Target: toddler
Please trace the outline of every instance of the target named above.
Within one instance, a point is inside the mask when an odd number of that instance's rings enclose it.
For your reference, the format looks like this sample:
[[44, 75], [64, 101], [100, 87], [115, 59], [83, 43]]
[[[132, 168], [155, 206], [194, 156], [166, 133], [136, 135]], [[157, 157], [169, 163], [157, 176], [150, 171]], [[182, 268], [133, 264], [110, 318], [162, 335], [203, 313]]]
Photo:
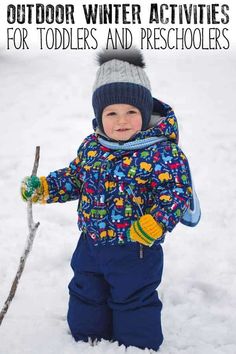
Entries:
[[163, 266], [163, 253], [161, 245], [167, 233], [172, 231], [179, 221], [190, 225], [194, 196], [187, 158], [178, 145], [178, 129], [175, 114], [170, 106], [152, 97], [150, 82], [145, 72], [142, 54], [137, 50], [127, 51], [102, 51], [99, 57], [99, 67], [93, 89], [92, 101], [95, 117], [93, 121], [94, 133], [85, 138], [78, 150], [77, 156], [68, 167], [52, 172], [46, 177], [26, 177], [22, 183], [21, 192], [24, 200], [42, 203], [66, 202], [70, 200], [78, 200], [78, 225], [81, 235], [71, 261], [74, 275], [69, 285], [69, 298], [68, 323], [75, 341], [83, 341], [104, 339], [115, 341], [126, 346], [133, 346], [158, 350], [163, 340], [161, 324], [161, 314], [162, 304], [156, 290], [161, 282]]

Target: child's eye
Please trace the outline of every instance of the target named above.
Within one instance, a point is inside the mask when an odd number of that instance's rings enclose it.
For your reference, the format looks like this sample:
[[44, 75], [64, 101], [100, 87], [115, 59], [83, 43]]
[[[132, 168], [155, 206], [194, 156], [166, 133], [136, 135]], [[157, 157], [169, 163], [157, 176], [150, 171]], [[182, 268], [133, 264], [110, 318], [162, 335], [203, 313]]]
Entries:
[[130, 110], [129, 112], [128, 110], [128, 114], [137, 114], [138, 112], [134, 110]]
[[107, 113], [107, 116], [115, 116], [117, 114], [114, 112], [111, 112]]

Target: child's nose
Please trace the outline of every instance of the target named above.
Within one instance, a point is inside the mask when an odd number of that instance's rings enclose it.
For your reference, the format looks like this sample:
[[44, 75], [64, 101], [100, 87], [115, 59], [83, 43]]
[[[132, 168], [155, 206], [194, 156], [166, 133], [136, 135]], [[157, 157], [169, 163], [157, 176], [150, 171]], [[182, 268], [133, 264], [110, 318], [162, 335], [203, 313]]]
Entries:
[[127, 122], [127, 116], [124, 114], [120, 114], [118, 118], [118, 122], [121, 124], [123, 124]]

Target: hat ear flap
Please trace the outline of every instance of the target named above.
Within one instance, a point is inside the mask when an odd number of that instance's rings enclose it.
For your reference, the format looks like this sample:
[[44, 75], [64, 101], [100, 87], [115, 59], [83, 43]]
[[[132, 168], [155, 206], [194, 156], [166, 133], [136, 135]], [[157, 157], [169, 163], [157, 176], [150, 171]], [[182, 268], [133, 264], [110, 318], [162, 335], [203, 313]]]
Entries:
[[98, 123], [96, 118], [95, 117], [92, 121], [92, 126], [94, 131], [96, 131], [96, 130], [98, 127]]

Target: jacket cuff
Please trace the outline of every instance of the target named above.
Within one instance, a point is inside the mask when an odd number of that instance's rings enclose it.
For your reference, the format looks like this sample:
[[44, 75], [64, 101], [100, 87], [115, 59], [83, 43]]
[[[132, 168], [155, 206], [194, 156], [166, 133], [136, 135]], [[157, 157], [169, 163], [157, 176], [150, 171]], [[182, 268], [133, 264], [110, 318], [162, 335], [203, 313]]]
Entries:
[[159, 207], [155, 205], [151, 208], [150, 213], [156, 221], [157, 223], [161, 225], [163, 229], [163, 233], [170, 232], [172, 231], [178, 222], [179, 220], [179, 218], [175, 217], [170, 213], [165, 212], [164, 210], [159, 208]]
[[40, 181], [42, 188], [42, 192], [43, 192], [41, 197], [39, 201], [40, 203], [44, 204], [46, 203], [49, 196], [49, 188], [48, 183], [46, 177], [42, 176], [41, 178], [40, 176]]

